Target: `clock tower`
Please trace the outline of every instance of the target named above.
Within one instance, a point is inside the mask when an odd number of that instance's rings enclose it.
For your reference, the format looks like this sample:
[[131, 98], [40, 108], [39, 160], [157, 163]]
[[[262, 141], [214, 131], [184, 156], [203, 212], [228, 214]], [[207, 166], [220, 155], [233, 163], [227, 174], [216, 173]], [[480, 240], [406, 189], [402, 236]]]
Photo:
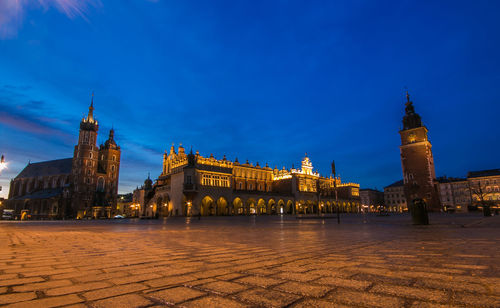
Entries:
[[437, 188], [435, 184], [435, 170], [432, 152], [432, 146], [428, 138], [428, 129], [422, 124], [421, 117], [416, 113], [407, 91], [406, 95], [407, 101], [406, 103], [405, 114], [403, 118], [403, 129], [399, 132], [401, 137], [401, 143], [400, 150], [405, 194], [408, 204], [411, 205], [415, 199], [422, 199], [426, 202], [428, 211], [437, 212], [441, 210]]

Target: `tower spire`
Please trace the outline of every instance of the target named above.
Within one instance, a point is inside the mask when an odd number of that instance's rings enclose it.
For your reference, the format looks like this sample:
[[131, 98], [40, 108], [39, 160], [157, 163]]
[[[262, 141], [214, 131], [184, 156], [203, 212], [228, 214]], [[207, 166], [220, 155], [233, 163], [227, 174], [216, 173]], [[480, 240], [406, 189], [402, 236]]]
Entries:
[[407, 103], [410, 103], [410, 98], [408, 90], [406, 92]]
[[89, 110], [87, 118], [87, 122], [93, 123], [94, 122], [95, 122], [93, 115], [93, 111], [94, 109], [93, 104], [94, 92], [92, 92], [91, 101], [91, 103], [89, 107]]

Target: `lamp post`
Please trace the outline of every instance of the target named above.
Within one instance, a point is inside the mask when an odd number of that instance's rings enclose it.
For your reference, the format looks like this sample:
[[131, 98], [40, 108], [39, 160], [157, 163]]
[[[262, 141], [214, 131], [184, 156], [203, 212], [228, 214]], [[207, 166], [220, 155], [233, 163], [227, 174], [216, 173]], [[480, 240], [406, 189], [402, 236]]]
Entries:
[[334, 185], [335, 197], [336, 203], [337, 217], [337, 221], [339, 225], [340, 223], [340, 214], [338, 200], [337, 188], [336, 181], [336, 172], [335, 163], [333, 160], [331, 165], [332, 169], [332, 172], [334, 176]]
[[5, 158], [3, 154], [0, 159], [0, 174], [2, 170], [7, 168], [7, 164], [5, 162]]

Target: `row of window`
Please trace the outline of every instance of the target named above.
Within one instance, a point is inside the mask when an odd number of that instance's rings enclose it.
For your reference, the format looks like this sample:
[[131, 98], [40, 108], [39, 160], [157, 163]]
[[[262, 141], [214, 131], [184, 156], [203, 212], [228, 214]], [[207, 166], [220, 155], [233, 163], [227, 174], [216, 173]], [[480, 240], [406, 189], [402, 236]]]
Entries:
[[[251, 183], [248, 183], [246, 186], [248, 187], [245, 187], [244, 182], [238, 182], [237, 186], [239, 190], [243, 190], [245, 189], [250, 190], [254, 190], [254, 188], [257, 188], [258, 191], [264, 191], [266, 190], [266, 186], [262, 184], [259, 183], [258, 185], [254, 187], [255, 186]], [[267, 186], [267, 191], [271, 191], [271, 185]]]
[[201, 180], [202, 185], [207, 186], [227, 187], [231, 187], [230, 186], [229, 176], [218, 175], [212, 174], [202, 174], [202, 182]]

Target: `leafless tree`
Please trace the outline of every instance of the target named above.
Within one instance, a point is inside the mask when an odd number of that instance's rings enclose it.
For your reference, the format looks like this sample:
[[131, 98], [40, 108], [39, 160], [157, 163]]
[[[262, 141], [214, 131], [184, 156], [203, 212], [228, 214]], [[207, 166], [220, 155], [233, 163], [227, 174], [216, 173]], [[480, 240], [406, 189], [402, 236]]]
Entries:
[[489, 216], [490, 212], [489, 211], [489, 205], [487, 201], [487, 197], [491, 194], [487, 190], [487, 185], [479, 180], [477, 182], [475, 181], [471, 183], [469, 183], [469, 190], [472, 198], [473, 197], [477, 200], [479, 204], [481, 204], [483, 208], [483, 212], [485, 216]]

